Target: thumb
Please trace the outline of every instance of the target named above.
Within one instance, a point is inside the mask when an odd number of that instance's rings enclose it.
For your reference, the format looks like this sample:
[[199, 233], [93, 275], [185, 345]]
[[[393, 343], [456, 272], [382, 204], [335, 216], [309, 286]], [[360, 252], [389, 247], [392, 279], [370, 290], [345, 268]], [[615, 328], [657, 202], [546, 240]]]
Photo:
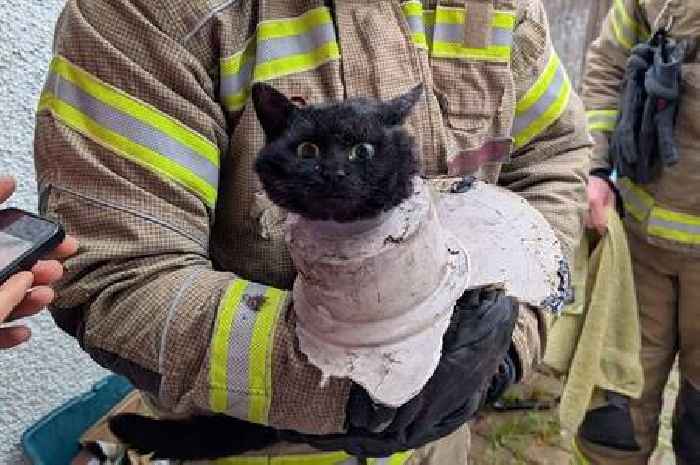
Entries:
[[0, 179], [0, 203], [4, 202], [11, 196], [15, 189], [16, 184], [13, 178], [6, 176], [2, 176]]

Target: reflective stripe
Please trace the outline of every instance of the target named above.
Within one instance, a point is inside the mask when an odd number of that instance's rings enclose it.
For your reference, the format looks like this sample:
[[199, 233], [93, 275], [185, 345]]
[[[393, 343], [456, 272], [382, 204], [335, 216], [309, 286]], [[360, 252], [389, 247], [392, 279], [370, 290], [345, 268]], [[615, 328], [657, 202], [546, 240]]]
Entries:
[[246, 280], [236, 279], [229, 288], [220, 303], [217, 315], [211, 347], [209, 376], [210, 392], [210, 407], [213, 412], [221, 413], [228, 411], [228, 364], [228, 348], [230, 343], [233, 323], [238, 306], [242, 299], [243, 294], [248, 284]]
[[426, 22], [424, 19], [424, 10], [421, 2], [415, 0], [402, 3], [402, 9], [410, 29], [412, 41], [420, 48], [427, 49], [429, 48], [429, 42], [432, 38], [432, 28], [429, 36], [426, 32]]
[[[219, 459], [212, 462], [216, 465], [360, 465], [361, 461], [357, 458], [351, 456], [343, 452], [332, 452], [330, 453], [305, 454], [281, 456], [237, 457], [232, 457]], [[407, 452], [397, 453], [389, 457], [380, 459], [373, 458], [367, 459], [367, 465], [404, 465], [412, 454], [412, 450]]]
[[236, 111], [241, 109], [245, 104], [249, 96], [251, 82], [255, 63], [256, 43], [254, 39], [249, 39], [243, 49], [227, 59], [221, 61], [221, 80], [220, 89], [221, 99], [225, 107], [230, 111]]
[[561, 116], [567, 107], [571, 93], [571, 83], [561, 61], [555, 51], [551, 50], [548, 62], [543, 72], [532, 87], [525, 93], [517, 103], [513, 128], [515, 147], [519, 148], [525, 145], [541, 133]]
[[421, 2], [412, 0], [402, 4], [402, 8], [411, 32], [413, 42], [418, 47], [428, 49], [432, 56], [443, 58], [462, 58], [492, 61], [508, 61], [511, 53], [515, 23], [515, 14], [507, 11], [495, 11], [492, 23], [491, 44], [484, 48], [468, 48], [464, 46], [464, 27], [468, 14], [463, 8], [438, 6], [437, 10], [423, 10]]
[[244, 107], [249, 95], [251, 82], [269, 80], [317, 68], [323, 64], [340, 58], [340, 52], [330, 10], [326, 7], [320, 7], [309, 11], [299, 17], [264, 21], [258, 24], [255, 37], [251, 38], [243, 49], [232, 56], [221, 61], [221, 98], [228, 111], [237, 111]]
[[472, 59], [488, 61], [509, 61], [511, 53], [513, 40], [512, 36], [515, 25], [515, 13], [503, 11], [495, 11], [491, 25], [492, 31], [491, 44], [484, 48], [469, 48], [464, 46], [464, 25], [468, 14], [463, 8], [447, 7], [438, 6], [433, 16], [429, 15], [423, 18], [430, 20], [434, 17], [434, 27], [431, 51], [432, 56], [442, 58], [455, 58]]
[[376, 458], [367, 460], [368, 465], [402, 465], [409, 459], [413, 452], [414, 451], [405, 451], [407, 452], [396, 453], [389, 457], [378, 459]]
[[645, 222], [649, 216], [655, 202], [652, 196], [651, 196], [626, 178], [623, 178], [619, 180], [617, 185], [624, 202], [625, 209], [630, 212], [635, 219], [640, 222]]
[[265, 294], [262, 304], [256, 313], [256, 321], [250, 346], [249, 359], [249, 392], [251, 396], [248, 419], [253, 422], [267, 425], [272, 392], [272, 351], [274, 343], [274, 331], [279, 315], [279, 307], [287, 294], [279, 289], [269, 288]]
[[646, 223], [648, 235], [688, 245], [700, 245], [700, 216], [692, 215], [674, 211], [657, 206], [653, 197], [640, 187], [625, 178], [618, 181], [618, 186], [624, 201], [625, 209], [640, 223]]
[[620, 46], [628, 50], [641, 41], [645, 41], [651, 36], [646, 26], [634, 19], [634, 13], [631, 13], [626, 10], [623, 0], [614, 0], [614, 4], [608, 15], [608, 19], [613, 35]]
[[588, 128], [590, 132], [613, 132], [617, 124], [618, 110], [591, 110], [586, 112]]
[[282, 456], [236, 457], [232, 457], [219, 459], [212, 462], [216, 465], [361, 465], [358, 459], [350, 456], [344, 452], [329, 452], [331, 453], [305, 454]]
[[145, 167], [150, 170], [191, 190], [212, 208], [216, 203], [219, 169], [219, 151], [216, 145], [195, 131], [157, 109], [101, 81], [94, 76], [70, 63], [63, 57], [57, 56], [52, 60], [49, 76], [39, 103], [39, 110], [48, 109], [54, 116], [65, 124], [106, 148]]
[[572, 460], [572, 465], [590, 465], [590, 463], [583, 454], [580, 449], [575, 438], [572, 442], [572, 449], [573, 453]]
[[272, 391], [271, 382], [271, 359], [275, 325], [287, 292], [238, 279], [230, 285], [221, 301], [217, 315], [211, 349], [209, 377], [210, 389], [210, 406], [213, 412], [225, 413], [257, 423], [267, 424]]
[[654, 236], [690, 245], [700, 245], [700, 217], [681, 213], [655, 207], [651, 213], [648, 226], [648, 234]]

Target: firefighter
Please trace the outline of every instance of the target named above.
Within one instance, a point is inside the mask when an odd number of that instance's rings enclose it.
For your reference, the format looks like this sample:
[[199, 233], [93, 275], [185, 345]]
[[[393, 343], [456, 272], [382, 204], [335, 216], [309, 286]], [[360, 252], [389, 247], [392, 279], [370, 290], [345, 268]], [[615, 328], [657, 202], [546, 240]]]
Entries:
[[[38, 109], [34, 151], [43, 213], [61, 221], [82, 243], [51, 311], [55, 319], [100, 364], [129, 378], [159, 411], [169, 413], [216, 412], [280, 428], [321, 435], [346, 431], [357, 387], [344, 378], [322, 381], [320, 372], [306, 361], [295, 344], [294, 313], [288, 295], [295, 273], [283, 239], [283, 213], [266, 199], [251, 166], [265, 138], [248, 97], [253, 82], [269, 82], [284, 94], [307, 103], [336, 102], [355, 95], [387, 100], [422, 82], [426, 90], [406, 124], [418, 145], [424, 177], [474, 175], [523, 195], [552, 223], [569, 259], [582, 231], [590, 147], [583, 107], [551, 43], [544, 6], [540, 0], [397, 1], [232, 0], [68, 0], [55, 31], [54, 55]], [[393, 450], [382, 450], [383, 464], [466, 464], [469, 439], [466, 424], [456, 431], [435, 429], [453, 410], [428, 414], [409, 450], [399, 436]], [[490, 391], [498, 394], [511, 382], [526, 380], [545, 347], [543, 314], [529, 307], [520, 310], [511, 345]], [[256, 452], [276, 463], [341, 464], [357, 458], [296, 446]], [[440, 388], [422, 394], [426, 408], [439, 406]], [[459, 370], [448, 370], [445, 385], [459, 383]], [[226, 464], [252, 463], [232, 456]]]
[[615, 0], [598, 38], [591, 46], [584, 79], [583, 94], [589, 125], [595, 141], [588, 191], [591, 226], [604, 232], [606, 210], [616, 203], [610, 175], [616, 169], [632, 257], [642, 332], [642, 362], [645, 380], [641, 399], [632, 399], [609, 393], [606, 404], [589, 411], [576, 440], [580, 463], [646, 465], [657, 444], [663, 393], [675, 361], [678, 356], [681, 381], [673, 422], [673, 445], [678, 464], [700, 464], [700, 311], [697, 305], [700, 276], [699, 246], [700, 242], [700, 204], [698, 148], [700, 129], [700, 89], [698, 85], [699, 69], [694, 42], [700, 34], [700, 3], [683, 0]]

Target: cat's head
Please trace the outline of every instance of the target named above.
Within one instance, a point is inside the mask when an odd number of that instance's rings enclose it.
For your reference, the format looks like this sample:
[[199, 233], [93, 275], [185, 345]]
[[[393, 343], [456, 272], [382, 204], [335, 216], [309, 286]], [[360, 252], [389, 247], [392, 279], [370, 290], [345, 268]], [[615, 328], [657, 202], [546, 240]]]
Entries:
[[311, 220], [330, 220], [346, 222], [371, 218], [396, 206], [413, 193], [412, 178], [418, 172], [414, 141], [401, 126], [423, 92], [421, 84], [405, 94], [385, 102], [354, 98], [337, 104], [298, 106], [268, 84], [256, 83], [252, 89], [252, 98], [258, 118], [266, 135], [266, 143], [257, 157], [255, 169], [270, 200], [281, 207]]

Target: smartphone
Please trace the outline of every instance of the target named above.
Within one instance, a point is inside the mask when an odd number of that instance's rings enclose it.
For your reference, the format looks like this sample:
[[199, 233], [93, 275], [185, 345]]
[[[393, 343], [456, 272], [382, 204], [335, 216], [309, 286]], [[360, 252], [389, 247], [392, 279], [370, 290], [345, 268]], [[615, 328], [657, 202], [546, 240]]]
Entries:
[[0, 209], [0, 284], [4, 283], [9, 277], [18, 272], [29, 270], [37, 262], [58, 246], [65, 239], [65, 231], [61, 225], [52, 221], [22, 210], [14, 208]]

